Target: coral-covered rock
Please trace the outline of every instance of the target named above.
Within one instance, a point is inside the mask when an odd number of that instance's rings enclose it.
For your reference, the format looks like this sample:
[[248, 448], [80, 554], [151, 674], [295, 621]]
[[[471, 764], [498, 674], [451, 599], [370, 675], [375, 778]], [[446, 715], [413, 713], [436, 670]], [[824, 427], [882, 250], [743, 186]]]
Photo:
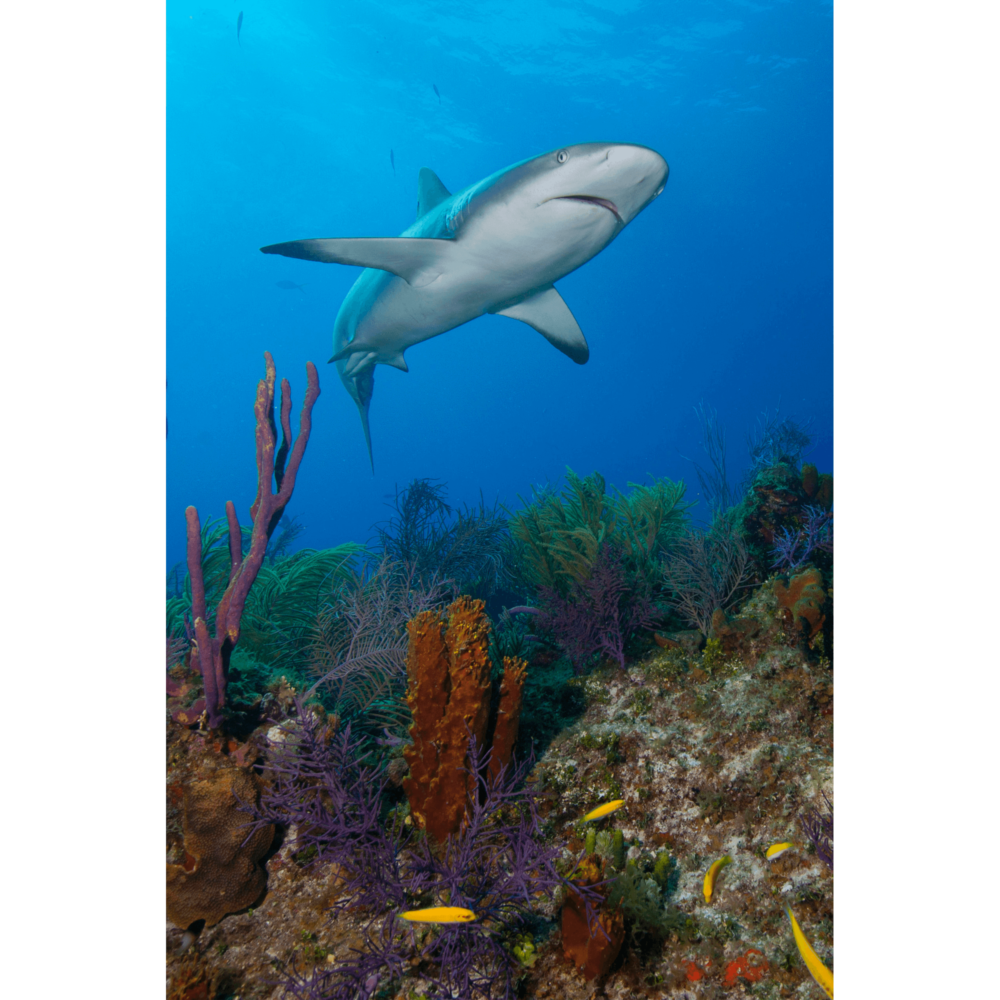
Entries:
[[653, 636], [656, 643], [662, 648], [683, 650], [689, 656], [696, 656], [705, 642], [705, 637], [698, 629], [668, 633], [654, 632]]
[[761, 631], [762, 623], [756, 619], [751, 617], [738, 618], [730, 620], [722, 608], [715, 610], [711, 620], [711, 636], [721, 642], [722, 651], [728, 655], [743, 652], [745, 641], [755, 636]]
[[[620, 905], [611, 913], [599, 906], [592, 910], [591, 921], [587, 920], [585, 903], [579, 894], [570, 889], [563, 907], [561, 922], [563, 951], [566, 958], [589, 980], [605, 975], [619, 954], [625, 936], [624, 919]], [[598, 854], [590, 854], [580, 864], [575, 882], [581, 885], [594, 885], [603, 878], [603, 860]]]
[[809, 629], [805, 638], [812, 640], [821, 629], [825, 621], [825, 615], [820, 610], [827, 597], [822, 585], [822, 574], [817, 568], [808, 567], [790, 577], [787, 587], [779, 578], [774, 581], [773, 588], [779, 605], [791, 620], [793, 628], [803, 632]]
[[185, 856], [183, 864], [167, 864], [167, 916], [176, 926], [185, 927], [202, 918], [208, 927], [219, 922], [226, 914], [238, 911], [254, 903], [266, 885], [266, 873], [259, 863], [272, 843], [274, 826], [263, 827], [248, 836], [250, 817], [243, 807], [259, 800], [260, 780], [251, 772], [230, 768], [221, 771], [211, 779], [193, 782], [186, 790], [183, 827]]
[[809, 502], [800, 474], [789, 465], [780, 463], [758, 473], [754, 480], [744, 506], [743, 529], [745, 534], [759, 545], [769, 546], [774, 543], [775, 532], [789, 520], [797, 516], [802, 506]]

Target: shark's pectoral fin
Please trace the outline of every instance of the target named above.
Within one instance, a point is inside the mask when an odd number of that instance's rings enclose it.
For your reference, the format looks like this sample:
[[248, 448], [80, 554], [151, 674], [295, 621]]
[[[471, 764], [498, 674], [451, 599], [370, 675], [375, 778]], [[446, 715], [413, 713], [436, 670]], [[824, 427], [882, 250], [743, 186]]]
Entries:
[[451, 196], [451, 194], [433, 171], [423, 166], [419, 171], [418, 183], [417, 219]]
[[518, 303], [491, 312], [522, 321], [539, 332], [554, 346], [578, 364], [585, 364], [589, 358], [589, 347], [581, 330], [569, 308], [553, 286], [549, 285]]
[[416, 286], [429, 284], [443, 272], [454, 249], [452, 240], [422, 238], [331, 238], [301, 240], [261, 247], [261, 253], [278, 254], [299, 259], [342, 264], [385, 270]]

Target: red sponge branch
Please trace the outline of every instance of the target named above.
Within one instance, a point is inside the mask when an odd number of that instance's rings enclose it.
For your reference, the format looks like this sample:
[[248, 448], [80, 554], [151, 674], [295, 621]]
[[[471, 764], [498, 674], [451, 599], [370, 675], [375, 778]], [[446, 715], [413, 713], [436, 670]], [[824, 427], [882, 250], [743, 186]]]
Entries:
[[310, 435], [312, 408], [320, 393], [317, 370], [312, 362], [307, 362], [307, 388], [300, 416], [299, 432], [292, 445], [290, 424], [291, 392], [287, 378], [281, 381], [280, 420], [283, 440], [276, 454], [277, 436], [274, 415], [275, 366], [271, 354], [265, 351], [266, 375], [258, 384], [255, 406], [258, 485], [257, 494], [250, 511], [253, 522], [249, 551], [242, 557], [242, 534], [233, 501], [226, 504], [231, 564], [228, 584], [217, 606], [214, 637], [208, 632], [205, 588], [201, 563], [202, 553], [200, 520], [195, 506], [186, 508], [188, 566], [192, 587], [192, 614], [194, 618], [196, 647], [192, 656], [202, 672], [209, 723], [213, 728], [221, 722], [230, 656], [239, 639], [241, 619], [247, 596], [264, 560], [268, 542], [292, 495], [298, 470]]

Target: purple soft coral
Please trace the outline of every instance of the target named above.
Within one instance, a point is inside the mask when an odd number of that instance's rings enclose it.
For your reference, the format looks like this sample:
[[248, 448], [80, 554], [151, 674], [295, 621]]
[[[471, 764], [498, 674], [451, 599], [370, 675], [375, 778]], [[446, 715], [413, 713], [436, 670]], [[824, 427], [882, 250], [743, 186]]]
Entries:
[[300, 852], [313, 847], [316, 860], [346, 863], [353, 855], [355, 845], [369, 837], [378, 826], [382, 792], [386, 783], [382, 768], [360, 754], [361, 742], [352, 737], [349, 724], [339, 734], [315, 709], [305, 707], [301, 699], [296, 699], [297, 720], [282, 725], [282, 736], [271, 742], [267, 772], [273, 777], [270, 789], [255, 812], [254, 828], [271, 824], [297, 824], [296, 847]]
[[824, 813], [814, 808], [800, 818], [800, 824], [808, 839], [813, 845], [819, 858], [832, 870], [833, 866], [833, 807], [825, 793], [823, 797], [827, 808]]
[[[365, 932], [365, 947], [343, 964], [308, 975], [289, 968], [286, 990], [304, 1000], [353, 1000], [372, 997], [379, 984], [399, 979], [410, 959], [417, 958], [427, 967], [425, 995], [432, 999], [513, 998], [517, 963], [502, 942], [526, 917], [535, 898], [570, 883], [554, 868], [560, 849], [542, 845], [536, 802], [529, 786], [522, 787], [533, 760], [503, 768], [495, 777], [489, 773], [488, 757], [471, 744], [468, 773], [476, 776], [477, 791], [470, 799], [467, 820], [457, 837], [450, 838], [442, 851], [435, 851], [426, 839], [404, 825], [398, 812], [387, 828], [377, 821], [376, 805], [382, 786], [377, 773], [357, 759], [358, 746], [346, 733], [330, 741], [320, 720], [300, 710], [301, 731], [278, 748], [276, 789], [264, 796], [258, 820], [299, 824], [299, 841], [317, 847], [317, 859], [335, 861], [343, 883], [332, 912], [365, 911], [374, 915]], [[446, 900], [449, 905], [469, 908], [478, 915], [474, 924], [437, 926], [422, 942], [398, 914], [402, 910]], [[589, 907], [598, 900], [597, 886], [581, 890]], [[324, 807], [325, 794], [338, 803], [337, 808]]]
[[652, 629], [657, 621], [656, 609], [648, 597], [626, 581], [621, 550], [613, 546], [603, 545], [595, 560], [589, 577], [573, 583], [566, 598], [552, 588], [541, 588], [538, 594], [542, 609], [538, 624], [552, 633], [571, 659], [575, 673], [579, 673], [593, 654], [603, 652], [611, 657], [623, 668], [625, 664], [624, 646], [634, 632], [642, 628]]
[[781, 568], [796, 569], [806, 562], [814, 551], [833, 552], [833, 513], [814, 506], [805, 506], [802, 527], [794, 532], [787, 528], [775, 536], [772, 554], [775, 558], [771, 568]]

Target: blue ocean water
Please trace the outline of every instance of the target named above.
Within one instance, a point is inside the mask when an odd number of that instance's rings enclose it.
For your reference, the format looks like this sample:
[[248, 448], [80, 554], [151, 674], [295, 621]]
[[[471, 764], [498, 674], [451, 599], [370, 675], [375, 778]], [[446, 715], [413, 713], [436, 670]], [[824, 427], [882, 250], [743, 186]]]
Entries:
[[[167, 6], [168, 74], [168, 565], [183, 559], [184, 507], [195, 504], [204, 522], [232, 498], [244, 525], [255, 490], [253, 399], [267, 349], [292, 385], [295, 419], [302, 400], [307, 359], [318, 364], [322, 393], [313, 414], [313, 432], [288, 512], [307, 526], [298, 543], [318, 548], [368, 539], [394, 491], [418, 476], [445, 481], [451, 501], [510, 501], [572, 468], [581, 475], [597, 470], [618, 487], [651, 475], [687, 480], [691, 499], [699, 496], [691, 458], [702, 458], [696, 404], [714, 407], [729, 433], [731, 470], [739, 473], [745, 434], [765, 408], [810, 423], [816, 442], [809, 457], [823, 471], [832, 471], [832, 5], [825, 2], [774, 3], [532, 2], [319, 4], [306, 2], [172, 3]], [[590, 361], [578, 367], [523, 323], [488, 315], [409, 350], [409, 374], [379, 365], [370, 412], [376, 471], [372, 475], [356, 408], [329, 359], [334, 316], [360, 269], [261, 255], [261, 245], [308, 237], [397, 235], [413, 222], [418, 169], [430, 166], [454, 192], [508, 165], [558, 147], [596, 140], [643, 144], [660, 152], [671, 166], [666, 190], [602, 253], [556, 284], [590, 342]]]

